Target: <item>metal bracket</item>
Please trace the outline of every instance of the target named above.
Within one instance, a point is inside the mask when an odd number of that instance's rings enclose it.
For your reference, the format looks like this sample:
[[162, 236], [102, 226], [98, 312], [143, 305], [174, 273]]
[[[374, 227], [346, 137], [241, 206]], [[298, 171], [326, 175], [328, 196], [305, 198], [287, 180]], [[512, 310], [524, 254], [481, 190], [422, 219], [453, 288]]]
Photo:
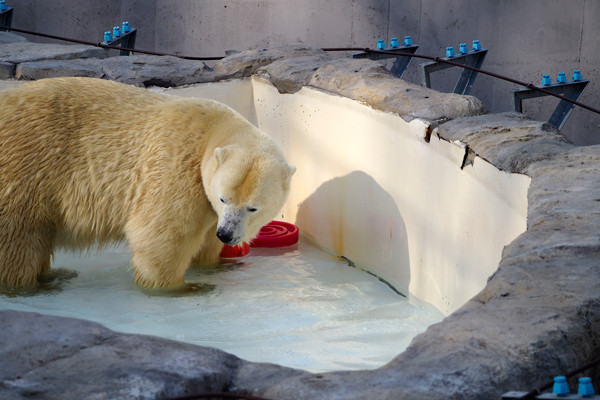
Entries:
[[379, 60], [392, 58], [396, 58], [390, 70], [396, 77], [401, 78], [405, 72], [412, 58], [410, 55], [415, 53], [419, 46], [414, 44], [412, 45], [406, 45], [398, 47], [380, 49], [389, 52], [399, 53], [397, 55], [362, 52], [352, 54], [351, 57], [357, 59], [367, 58], [371, 60]]
[[[0, 26], [11, 27], [12, 22], [13, 8], [11, 7], [6, 7], [6, 9], [2, 10], [0, 8]], [[2, 31], [6, 31], [6, 29], [0, 29]]]
[[[136, 32], [138, 31], [134, 28], [130, 28], [127, 32], [118, 31], [119, 36], [110, 35], [110, 31], [105, 33], [105, 41], [102, 42], [103, 45], [112, 45], [114, 46], [119, 45], [124, 48], [131, 49], [135, 49]], [[128, 50], [121, 50], [119, 54], [121, 56], [128, 56], [134, 53]], [[115, 30], [119, 27], [115, 27], [112, 33], [116, 33]], [[109, 34], [108, 37], [111, 40], [107, 40], [107, 34]]]
[[[577, 101], [587, 86], [590, 80], [581, 79], [581, 80], [538, 86], [536, 86], [556, 94], [560, 94], [572, 100]], [[560, 130], [562, 129], [574, 107], [574, 104], [561, 99], [560, 101], [552, 114], [548, 122]], [[540, 97], [549, 95], [529, 88], [522, 89], [512, 89], [513, 92], [512, 103], [514, 111], [522, 112], [522, 100]]]
[[[545, 400], [561, 400], [578, 399], [580, 400], [584, 398], [581, 395], [574, 394], [558, 395], [551, 392], [543, 393], [536, 396], [533, 398], [540, 400], [544, 399]], [[505, 393], [501, 396], [501, 400], [517, 400], [521, 398], [527, 394], [527, 392], [517, 391], [513, 391]], [[599, 400], [600, 396], [596, 395], [586, 396], [585, 398], [594, 400]]]
[[[447, 60], [477, 68], [481, 68], [488, 51], [487, 49], [482, 48], [464, 54], [460, 54], [456, 56], [443, 58], [443, 60]], [[431, 88], [430, 74], [442, 70], [455, 67], [452, 65], [437, 61], [432, 61], [419, 64], [419, 76], [421, 85]], [[478, 73], [464, 68], [454, 88], [453, 93], [468, 95], [472, 88]]]

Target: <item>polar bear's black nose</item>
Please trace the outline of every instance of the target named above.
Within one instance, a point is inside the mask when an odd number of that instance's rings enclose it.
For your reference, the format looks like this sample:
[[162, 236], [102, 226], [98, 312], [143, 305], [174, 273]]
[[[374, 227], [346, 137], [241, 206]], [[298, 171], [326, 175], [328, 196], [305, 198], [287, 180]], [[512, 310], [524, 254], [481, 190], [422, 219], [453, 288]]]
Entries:
[[232, 243], [233, 239], [233, 232], [222, 229], [218, 229], [217, 232], [217, 236], [224, 244], [228, 244]]

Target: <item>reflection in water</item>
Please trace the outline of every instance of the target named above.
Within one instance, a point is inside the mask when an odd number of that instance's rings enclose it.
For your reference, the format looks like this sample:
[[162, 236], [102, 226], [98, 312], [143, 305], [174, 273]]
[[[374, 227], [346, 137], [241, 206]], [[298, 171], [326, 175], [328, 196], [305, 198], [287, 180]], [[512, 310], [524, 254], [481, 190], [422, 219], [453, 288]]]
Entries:
[[185, 285], [170, 290], [144, 290], [135, 286], [129, 264], [130, 254], [125, 245], [85, 255], [57, 254], [52, 272], [38, 291], [0, 293], [0, 308], [35, 312], [88, 319], [99, 322], [114, 330], [125, 332], [148, 334], [222, 349], [250, 361], [269, 362], [315, 371], [376, 368], [387, 362], [406, 347], [415, 335], [442, 318], [441, 314], [431, 306], [400, 296], [375, 277], [347, 265], [342, 260], [324, 253], [301, 241], [297, 246], [283, 249], [252, 249], [250, 255], [207, 268], [193, 268], [188, 271]]
[[77, 271], [60, 267], [58, 268], [53, 268], [41, 275], [38, 280], [39, 282], [35, 288], [6, 288], [0, 287], [0, 296], [14, 297], [33, 296], [44, 294], [56, 293], [61, 291], [64, 284], [72, 279], [77, 277], [78, 275]]

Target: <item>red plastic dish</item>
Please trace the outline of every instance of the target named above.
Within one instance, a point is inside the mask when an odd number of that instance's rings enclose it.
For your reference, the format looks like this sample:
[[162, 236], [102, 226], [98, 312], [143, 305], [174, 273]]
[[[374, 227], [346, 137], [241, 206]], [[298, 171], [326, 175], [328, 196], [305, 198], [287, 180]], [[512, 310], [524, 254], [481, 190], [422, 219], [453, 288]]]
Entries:
[[250, 247], [248, 243], [244, 242], [234, 246], [224, 245], [220, 253], [220, 257], [224, 258], [228, 258], [241, 257], [246, 255], [249, 251]]
[[232, 258], [245, 256], [249, 253], [250, 247], [281, 247], [293, 245], [297, 243], [299, 238], [299, 228], [292, 224], [281, 221], [272, 221], [260, 229], [259, 234], [252, 241], [250, 245], [244, 242], [234, 246], [224, 245], [219, 256], [223, 258]]
[[299, 236], [299, 228], [293, 224], [281, 221], [272, 221], [268, 224], [260, 229], [258, 236], [252, 240], [251, 247], [280, 247], [289, 246], [297, 243]]

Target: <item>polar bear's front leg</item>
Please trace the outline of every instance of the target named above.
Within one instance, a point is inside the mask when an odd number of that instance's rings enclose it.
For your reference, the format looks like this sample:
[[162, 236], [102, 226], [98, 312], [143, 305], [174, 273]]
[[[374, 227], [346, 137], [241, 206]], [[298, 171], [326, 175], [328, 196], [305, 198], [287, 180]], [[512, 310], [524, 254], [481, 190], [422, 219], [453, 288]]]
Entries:
[[219, 262], [220, 257], [219, 256], [224, 244], [216, 237], [216, 222], [204, 235], [204, 236], [200, 242], [200, 248], [195, 253], [191, 261], [191, 265], [200, 267], [205, 266], [213, 265]]
[[179, 285], [184, 283], [184, 276], [190, 262], [191, 256], [186, 257], [180, 254], [172, 253], [158, 253], [153, 249], [142, 246], [131, 245], [132, 251], [132, 259], [131, 263], [134, 270], [134, 278], [137, 285], [147, 288], [156, 288], [174, 286]]
[[15, 287], [35, 287], [38, 278], [41, 273], [46, 272], [50, 269], [54, 238], [56, 233], [52, 226], [45, 226], [28, 221], [0, 218], [0, 286]]
[[174, 286], [184, 283], [184, 275], [197, 248], [197, 238], [178, 235], [166, 229], [159, 229], [155, 230], [150, 227], [147, 227], [137, 235], [135, 230], [128, 232], [127, 236], [132, 254], [132, 259], [131, 263], [134, 270], [135, 283], [140, 286], [148, 288], [154, 288]]

